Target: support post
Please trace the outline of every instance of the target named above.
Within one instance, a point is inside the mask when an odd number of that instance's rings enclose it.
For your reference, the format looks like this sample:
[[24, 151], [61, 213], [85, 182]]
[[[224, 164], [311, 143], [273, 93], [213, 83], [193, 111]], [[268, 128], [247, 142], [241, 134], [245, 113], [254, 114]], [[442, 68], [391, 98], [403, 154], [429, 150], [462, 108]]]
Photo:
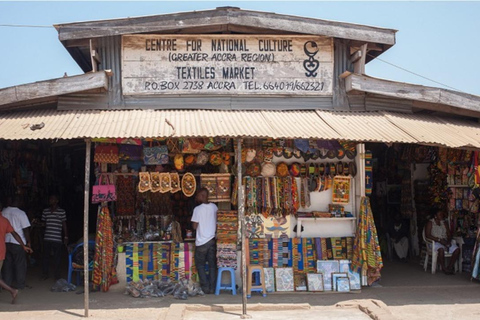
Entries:
[[89, 194], [90, 186], [90, 171], [91, 149], [91, 140], [87, 139], [86, 142], [85, 167], [84, 207], [84, 227], [83, 234], [84, 266], [84, 317], [89, 317], [89, 276], [88, 267], [89, 263], [88, 258], [88, 231], [89, 209], [89, 204], [90, 198]]
[[241, 252], [241, 266], [242, 288], [242, 314], [241, 318], [244, 319], [250, 318], [247, 314], [247, 288], [246, 265], [246, 248], [245, 227], [244, 204], [244, 198], [242, 180], [242, 167], [241, 158], [242, 150], [242, 139], [238, 138], [237, 141], [237, 151], [236, 155], [237, 163], [237, 175], [238, 197], [237, 201], [238, 205], [238, 218], [240, 222], [241, 229], [240, 232], [242, 249]]

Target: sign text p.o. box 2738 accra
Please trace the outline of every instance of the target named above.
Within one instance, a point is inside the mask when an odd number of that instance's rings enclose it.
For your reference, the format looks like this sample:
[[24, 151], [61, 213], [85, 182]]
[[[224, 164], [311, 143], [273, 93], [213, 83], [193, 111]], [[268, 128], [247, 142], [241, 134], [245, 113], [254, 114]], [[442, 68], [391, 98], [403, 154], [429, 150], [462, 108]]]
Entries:
[[122, 89], [124, 95], [154, 95], [158, 94], [181, 95], [297, 95], [322, 96], [332, 95], [333, 57], [333, 38], [316, 36], [208, 35], [124, 35], [122, 39]]

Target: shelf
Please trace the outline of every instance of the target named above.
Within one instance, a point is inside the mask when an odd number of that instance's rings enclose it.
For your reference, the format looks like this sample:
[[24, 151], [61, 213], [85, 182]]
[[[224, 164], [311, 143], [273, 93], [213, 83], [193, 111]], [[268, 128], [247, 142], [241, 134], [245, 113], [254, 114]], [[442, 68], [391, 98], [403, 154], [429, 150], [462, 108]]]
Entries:
[[306, 217], [301, 217], [297, 218], [297, 238], [301, 238], [302, 223], [305, 222], [322, 222], [320, 223], [327, 222], [344, 222], [344, 223], [348, 222], [352, 231], [351, 236], [354, 236], [355, 232], [356, 220], [358, 218], [354, 217], [332, 218], [326, 218]]

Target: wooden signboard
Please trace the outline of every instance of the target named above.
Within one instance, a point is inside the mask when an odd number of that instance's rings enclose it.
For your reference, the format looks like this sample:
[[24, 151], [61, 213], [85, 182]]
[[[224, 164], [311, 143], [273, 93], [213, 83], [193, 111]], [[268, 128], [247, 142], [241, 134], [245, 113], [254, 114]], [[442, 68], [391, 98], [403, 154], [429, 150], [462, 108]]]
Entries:
[[300, 95], [319, 96], [332, 95], [333, 59], [333, 38], [315, 36], [201, 35], [127, 35], [122, 37], [122, 87], [124, 95], [152, 95], [161, 94], [177, 95], [181, 94], [204, 95]]

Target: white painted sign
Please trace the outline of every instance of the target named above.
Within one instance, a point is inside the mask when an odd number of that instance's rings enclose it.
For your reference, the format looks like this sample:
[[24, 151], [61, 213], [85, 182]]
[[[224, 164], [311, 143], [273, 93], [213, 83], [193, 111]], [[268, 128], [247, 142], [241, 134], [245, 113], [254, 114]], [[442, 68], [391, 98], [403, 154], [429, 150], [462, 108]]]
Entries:
[[197, 35], [128, 35], [122, 37], [122, 88], [125, 95], [179, 94], [206, 95], [300, 95], [319, 96], [332, 95], [333, 59], [333, 38], [307, 36]]

